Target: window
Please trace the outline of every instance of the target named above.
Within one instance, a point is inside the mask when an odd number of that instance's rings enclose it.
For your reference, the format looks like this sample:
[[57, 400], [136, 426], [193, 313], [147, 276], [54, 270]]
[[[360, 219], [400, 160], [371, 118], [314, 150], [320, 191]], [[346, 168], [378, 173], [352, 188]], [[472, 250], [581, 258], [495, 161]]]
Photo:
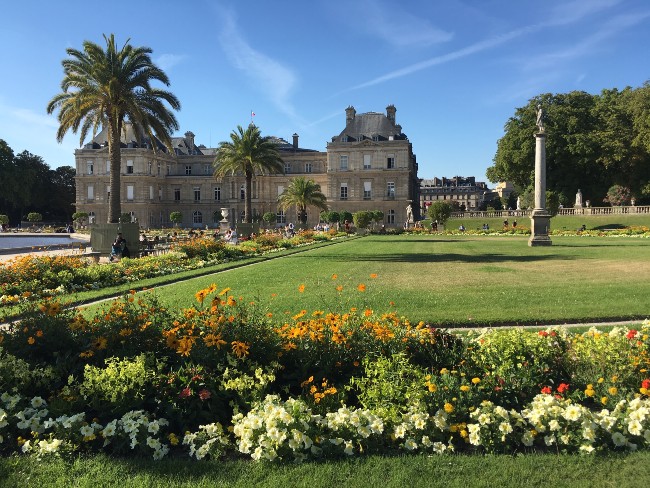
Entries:
[[372, 140], [376, 142], [380, 141], [379, 140], [379, 135], [376, 134], [372, 136]]
[[191, 175], [192, 173], [192, 166], [190, 165], [186, 165], [185, 168], [185, 175]]
[[287, 174], [291, 173], [291, 164], [289, 162], [285, 162], [284, 166], [284, 170], [285, 174]]
[[340, 200], [347, 200], [348, 198], [348, 188], [347, 183], [341, 183], [340, 188]]
[[371, 184], [373, 184], [369, 181], [364, 181], [364, 188], [363, 199], [366, 200], [371, 200], [372, 196]]
[[131, 201], [134, 200], [134, 186], [132, 185], [127, 185], [127, 200]]
[[96, 220], [96, 216], [93, 210], [88, 213], [88, 220], [89, 224], [94, 224]]
[[106, 186], [107, 194], [107, 201], [110, 200], [110, 193], [111, 195], [110, 186], [108, 185]]
[[134, 172], [133, 161], [131, 160], [127, 160], [127, 174], [133, 174]]
[[149, 187], [149, 196], [150, 200], [153, 200], [154, 198], [154, 188], [151, 184]]
[[88, 185], [87, 190], [87, 197], [88, 201], [90, 201], [94, 200], [94, 185], [90, 184], [92, 185]]
[[149, 161], [148, 164], [148, 174], [152, 175], [152, 166], [153, 166], [151, 161]]
[[160, 175], [161, 173], [161, 167], [160, 163], [157, 163], [157, 175]]
[[240, 198], [241, 200], [245, 200], [246, 196], [245, 187], [245, 185], [241, 185], [240, 190]]
[[202, 217], [202, 213], [199, 211], [194, 211], [193, 214], [193, 223], [196, 224], [200, 224], [203, 222]]
[[166, 174], [169, 175], [171, 174], [171, 167], [168, 165], [166, 165]]
[[181, 192], [180, 188], [175, 188], [174, 191], [174, 200], [176, 201], [180, 201], [181, 199]]
[[159, 201], [162, 201], [163, 191], [162, 187], [160, 186], [159, 185], [158, 192]]
[[106, 174], [110, 174], [110, 160], [107, 160], [106, 163]]
[[207, 164], [205, 164], [204, 167], [204, 174], [206, 175], [210, 175], [211, 173], [211, 165]]
[[347, 170], [348, 168], [348, 156], [346, 155], [341, 155], [340, 158], [340, 169], [343, 170]]
[[89, 175], [93, 175], [94, 171], [94, 162], [92, 161], [87, 161], [87, 174]]
[[221, 188], [219, 187], [215, 187], [214, 190], [214, 200], [216, 201], [220, 201], [221, 199]]
[[278, 193], [277, 192], [278, 196], [279, 196], [283, 194], [284, 192], [284, 186], [278, 185], [277, 189]]
[[280, 224], [286, 224], [286, 216], [284, 211], [279, 209], [276, 215], [276, 222]]
[[199, 187], [195, 187], [193, 188], [194, 196], [194, 201], [200, 201], [201, 199], [201, 194], [200, 189]]
[[387, 158], [387, 169], [394, 169], [395, 167], [395, 159], [394, 155], [388, 155]]
[[341, 137], [341, 142], [348, 142], [349, 140], [348, 136], [346, 135], [345, 135]]
[[305, 173], [312, 173], [312, 163], [310, 162], [306, 162], [305, 165]]
[[371, 162], [372, 156], [369, 154], [364, 154], [363, 159], [363, 169], [371, 169]]
[[390, 199], [394, 199], [395, 197], [395, 183], [393, 182], [388, 182], [387, 185], [387, 198]]
[[395, 224], [395, 210], [392, 210], [392, 209], [388, 211], [387, 216], [387, 223], [390, 224]]

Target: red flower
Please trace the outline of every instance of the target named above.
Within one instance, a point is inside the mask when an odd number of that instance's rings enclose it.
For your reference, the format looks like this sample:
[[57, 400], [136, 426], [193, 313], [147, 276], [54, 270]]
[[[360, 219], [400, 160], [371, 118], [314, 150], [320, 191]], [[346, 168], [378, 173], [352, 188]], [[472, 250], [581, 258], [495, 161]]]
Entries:
[[646, 389], [650, 389], [650, 379], [644, 379], [641, 384], [642, 387]]
[[552, 390], [551, 387], [547, 386], [546, 386], [541, 389], [541, 393], [546, 394], [551, 394]]
[[211, 397], [211, 393], [206, 389], [202, 389], [198, 394], [200, 399], [202, 400], [206, 400], [210, 398]]
[[548, 332], [542, 330], [538, 332], [538, 335], [542, 337], [547, 337], [549, 335]]
[[181, 392], [180, 391], [179, 398], [186, 398], [190, 396], [191, 396], [192, 392], [190, 388], [189, 387], [185, 387]]
[[558, 393], [562, 394], [568, 390], [569, 388], [569, 384], [563, 383], [562, 383], [558, 386], [557, 391]]
[[632, 338], [633, 340], [636, 335], [638, 330], [632, 329], [627, 333], [626, 338], [631, 340]]

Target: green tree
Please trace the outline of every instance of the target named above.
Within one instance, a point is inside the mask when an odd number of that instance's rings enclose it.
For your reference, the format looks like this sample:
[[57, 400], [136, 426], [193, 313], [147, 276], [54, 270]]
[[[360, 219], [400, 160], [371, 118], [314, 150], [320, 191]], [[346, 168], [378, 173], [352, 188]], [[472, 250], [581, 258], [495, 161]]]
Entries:
[[381, 210], [376, 210], [371, 212], [372, 214], [373, 226], [374, 228], [374, 224], [376, 224], [384, 220], [384, 214]]
[[444, 225], [446, 221], [450, 218], [452, 212], [452, 208], [450, 204], [444, 201], [435, 201], [429, 206], [428, 211], [428, 215], [432, 222], [436, 221], [440, 224]]
[[312, 180], [304, 177], [297, 177], [292, 179], [289, 185], [278, 198], [279, 207], [285, 210], [295, 205], [297, 211], [299, 224], [306, 224], [307, 220], [307, 207], [312, 206], [324, 211], [328, 209], [326, 196], [321, 191], [321, 187]]
[[372, 221], [372, 212], [368, 211], [359, 211], [353, 214], [353, 220], [356, 227], [360, 229], [364, 229], [368, 227], [368, 226]]
[[270, 137], [262, 137], [259, 128], [251, 123], [245, 131], [240, 125], [230, 135], [231, 140], [220, 142], [214, 163], [216, 179], [230, 174], [243, 173], [245, 178], [245, 212], [244, 221], [252, 224], [252, 213], [251, 208], [252, 196], [251, 192], [252, 184], [252, 179], [255, 174], [276, 173], [283, 173], [284, 166], [276, 144]]
[[39, 222], [43, 220], [43, 215], [37, 212], [30, 212], [27, 216], [27, 220], [30, 222]]
[[329, 211], [324, 211], [320, 213], [320, 217], [322, 221], [332, 224], [338, 222], [339, 222], [339, 213], [336, 211], [327, 210]]
[[171, 212], [169, 217], [170, 221], [177, 225], [181, 223], [182, 223], [183, 217], [181, 212], [179, 211], [175, 211]]
[[4, 214], [0, 214], [0, 224], [8, 225], [9, 223], [9, 218], [8, 216]]
[[180, 110], [180, 102], [172, 93], [151, 86], [151, 82], [156, 80], [169, 87], [168, 76], [152, 62], [150, 55], [152, 51], [149, 47], [133, 47], [128, 40], [120, 50], [112, 33], [108, 38], [105, 34], [106, 49], [89, 41], [84, 41], [82, 51], [72, 48], [66, 50], [69, 58], [62, 61], [64, 76], [61, 86], [63, 91], [52, 98], [47, 107], [50, 114], [59, 109], [57, 139], [60, 143], [68, 131], [80, 132], [80, 145], [84, 142], [89, 131], [95, 134], [100, 126], [107, 131], [110, 166], [110, 192], [108, 222], [118, 222], [121, 214], [120, 179], [121, 161], [120, 138], [126, 122], [132, 123], [138, 137], [146, 135], [151, 141], [156, 137], [171, 150], [171, 133], [179, 127], [175, 116], [167, 107], [166, 102], [172, 109]]
[[339, 214], [339, 218], [338, 222], [346, 222], [344, 221], [352, 222], [353, 218], [353, 216], [350, 212], [346, 211], [340, 211]]
[[263, 214], [262, 219], [267, 225], [271, 226], [271, 225], [276, 223], [277, 219], [277, 215], [273, 212], [267, 212]]

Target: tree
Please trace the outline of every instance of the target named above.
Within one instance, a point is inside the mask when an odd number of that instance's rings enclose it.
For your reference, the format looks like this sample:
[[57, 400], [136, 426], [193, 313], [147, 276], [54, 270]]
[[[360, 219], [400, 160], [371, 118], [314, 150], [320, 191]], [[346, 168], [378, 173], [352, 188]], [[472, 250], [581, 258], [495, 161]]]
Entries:
[[27, 216], [27, 220], [30, 222], [38, 222], [42, 221], [43, 217], [42, 214], [41, 214], [37, 212], [30, 212]]
[[8, 216], [4, 214], [0, 214], [0, 224], [8, 225], [9, 223], [9, 218]]
[[630, 189], [621, 185], [613, 185], [608, 189], [607, 194], [603, 201], [613, 206], [618, 206], [623, 205], [629, 202], [631, 194]]
[[374, 229], [374, 224], [378, 223], [384, 219], [384, 214], [383, 212], [379, 210], [371, 211], [373, 223], [373, 227]]
[[299, 223], [306, 224], [307, 220], [307, 206], [313, 206], [325, 212], [328, 208], [326, 196], [321, 191], [321, 187], [312, 180], [304, 177], [297, 177], [292, 179], [289, 185], [278, 198], [279, 207], [285, 210], [295, 205], [297, 211]]
[[262, 219], [267, 225], [271, 226], [271, 225], [276, 223], [277, 219], [277, 215], [273, 212], [267, 212], [263, 214]]
[[450, 217], [452, 212], [452, 207], [447, 202], [443, 201], [435, 201], [429, 206], [428, 211], [428, 215], [432, 222], [436, 221], [443, 226]]
[[59, 109], [57, 139], [60, 143], [68, 131], [80, 132], [80, 146], [92, 128], [93, 137], [100, 126], [107, 131], [110, 166], [110, 192], [108, 222], [118, 222], [121, 214], [120, 185], [121, 155], [121, 135], [127, 122], [132, 123], [138, 137], [146, 136], [152, 141], [156, 137], [171, 150], [171, 133], [179, 127], [176, 118], [164, 102], [176, 110], [180, 110], [180, 102], [171, 92], [150, 86], [154, 79], [169, 87], [169, 80], [165, 73], [152, 62], [150, 55], [152, 51], [149, 47], [134, 47], [127, 41], [121, 49], [117, 48], [114, 35], [104, 36], [106, 49], [89, 41], [83, 41], [83, 52], [73, 48], [66, 49], [69, 58], [62, 61], [64, 76], [61, 86], [63, 91], [52, 98], [47, 107], [50, 114]]
[[182, 223], [183, 217], [181, 212], [179, 211], [175, 211], [171, 212], [169, 217], [170, 221], [177, 225], [181, 223]]
[[351, 222], [353, 219], [353, 217], [351, 213], [347, 211], [340, 211], [339, 214], [339, 222], [344, 222], [346, 221]]
[[353, 214], [353, 220], [356, 227], [360, 229], [364, 229], [368, 227], [372, 220], [372, 212], [368, 211], [359, 211]]
[[231, 140], [220, 142], [214, 163], [215, 171], [215, 178], [220, 178], [228, 174], [243, 173], [245, 178], [245, 214], [244, 219], [245, 223], [252, 223], [252, 215], [251, 208], [252, 196], [251, 192], [252, 186], [252, 179], [255, 174], [274, 173], [284, 173], [284, 165], [277, 148], [277, 144], [269, 137], [262, 137], [259, 128], [251, 123], [245, 131], [240, 125], [230, 135]]
[[320, 213], [320, 217], [322, 221], [332, 224], [338, 222], [339, 222], [339, 213], [336, 211], [327, 210], [329, 211], [324, 211]]

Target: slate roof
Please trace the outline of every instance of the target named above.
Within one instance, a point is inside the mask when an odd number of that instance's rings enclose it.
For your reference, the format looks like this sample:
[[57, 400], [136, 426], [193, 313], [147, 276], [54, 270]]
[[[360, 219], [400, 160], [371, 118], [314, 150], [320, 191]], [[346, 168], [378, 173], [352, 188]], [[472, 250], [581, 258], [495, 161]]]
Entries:
[[347, 136], [349, 141], [353, 141], [365, 139], [371, 139], [376, 138], [380, 140], [389, 140], [392, 135], [394, 140], [402, 140], [407, 139], [406, 135], [402, 133], [401, 126], [397, 125], [384, 114], [376, 112], [366, 112], [368, 113], [356, 114], [347, 124], [344, 130], [337, 137], [333, 137], [331, 141], [341, 140], [342, 137]]
[[[148, 144], [150, 148], [153, 146], [152, 142], [148, 136], [138, 137], [131, 123], [125, 122], [121, 137], [121, 148], [134, 147], [144, 147], [144, 144]], [[108, 136], [106, 128], [102, 128], [102, 130], [93, 138], [91, 142], [85, 145], [86, 148], [99, 149], [99, 148], [108, 146]], [[153, 141], [157, 150], [167, 152], [167, 149], [161, 141], [154, 136]]]

